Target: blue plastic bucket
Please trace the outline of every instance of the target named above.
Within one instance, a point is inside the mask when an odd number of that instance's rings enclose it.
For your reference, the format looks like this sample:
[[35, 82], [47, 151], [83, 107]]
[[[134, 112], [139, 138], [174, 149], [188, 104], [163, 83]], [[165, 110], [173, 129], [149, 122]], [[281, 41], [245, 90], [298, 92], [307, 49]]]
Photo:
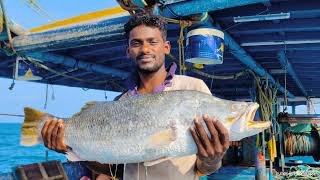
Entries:
[[221, 31], [217, 29], [209, 28], [198, 28], [200, 29], [195, 29], [190, 31], [187, 33], [186, 48], [185, 57], [185, 61], [197, 64], [208, 64], [206, 65], [215, 64], [222, 64], [223, 62], [224, 44], [224, 33]]

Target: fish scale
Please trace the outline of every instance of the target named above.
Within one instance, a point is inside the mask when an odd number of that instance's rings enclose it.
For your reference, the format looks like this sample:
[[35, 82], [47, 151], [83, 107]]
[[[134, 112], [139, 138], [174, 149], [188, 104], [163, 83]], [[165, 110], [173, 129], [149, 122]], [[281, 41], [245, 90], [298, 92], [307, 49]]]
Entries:
[[[69, 119], [65, 119], [65, 135], [64, 140], [67, 145], [71, 147], [73, 152], [83, 160], [96, 161], [103, 163], [121, 164], [122, 163], [133, 163], [151, 161], [163, 158], [189, 155], [197, 153], [197, 148], [193, 139], [189, 129], [193, 122], [195, 114], [201, 117], [202, 113], [206, 113], [211, 117], [216, 117], [223, 124], [230, 134], [230, 140], [238, 140], [259, 133], [270, 126], [269, 122], [256, 123], [249, 126], [249, 122], [259, 105], [251, 102], [239, 102], [220, 99], [211, 95], [196, 91], [166, 91], [161, 93], [140, 95], [134, 96], [126, 96], [118, 101], [108, 102], [90, 102], [78, 113]], [[32, 144], [30, 138], [27, 137], [28, 133], [22, 133], [22, 144], [28, 145]], [[29, 114], [35, 111], [29, 108], [24, 111]], [[42, 116], [39, 121], [43, 123], [46, 119]], [[31, 121], [26, 116], [25, 123]], [[38, 126], [38, 132], [42, 128]], [[206, 127], [205, 122], [201, 123]], [[26, 128], [23, 132], [28, 132]], [[208, 134], [208, 129], [205, 128]]]

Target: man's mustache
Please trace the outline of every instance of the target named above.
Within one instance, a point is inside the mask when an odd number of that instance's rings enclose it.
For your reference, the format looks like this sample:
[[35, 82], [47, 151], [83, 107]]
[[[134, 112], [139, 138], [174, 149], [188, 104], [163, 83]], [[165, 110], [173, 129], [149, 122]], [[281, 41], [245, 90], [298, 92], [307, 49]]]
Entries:
[[140, 55], [137, 56], [138, 61], [139, 59], [148, 58], [155, 58], [155, 55], [151, 54], [146, 54], [148, 55], [144, 54], [142, 54]]

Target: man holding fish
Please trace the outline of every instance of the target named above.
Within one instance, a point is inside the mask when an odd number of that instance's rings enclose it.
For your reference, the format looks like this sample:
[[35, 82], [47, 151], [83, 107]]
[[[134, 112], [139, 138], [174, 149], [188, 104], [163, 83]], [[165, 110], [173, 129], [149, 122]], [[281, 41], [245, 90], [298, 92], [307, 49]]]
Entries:
[[[125, 27], [125, 29], [128, 40], [127, 57], [133, 61], [137, 72], [137, 76], [133, 77], [135, 84], [126, 92], [116, 99], [124, 98], [127, 96], [134, 96], [138, 94], [153, 93], [175, 90], [195, 90], [210, 94], [212, 94], [203, 81], [195, 78], [179, 75], [175, 75], [176, 64], [171, 64], [169, 68], [165, 69], [165, 55], [170, 54], [170, 42], [166, 40], [167, 32], [166, 23], [160, 18], [153, 15], [143, 14], [133, 15]], [[123, 178], [128, 179], [152, 179], [156, 180], [160, 179], [191, 180], [197, 179], [202, 176], [212, 173], [221, 167], [221, 161], [225, 153], [229, 146], [229, 135], [227, 129], [214, 117], [210, 117], [205, 114], [201, 117], [198, 116], [194, 117], [194, 125], [190, 127], [190, 131], [198, 149], [198, 153], [194, 155], [164, 159], [160, 159], [159, 162], [147, 168], [144, 167], [143, 163], [138, 163], [126, 164]], [[67, 152], [68, 148], [64, 141], [64, 121], [53, 118], [46, 122], [41, 132], [43, 141], [46, 147], [61, 153]], [[96, 179], [108, 179], [107, 175], [101, 175]], [[202, 119], [205, 123], [206, 127], [201, 123]], [[204, 129], [208, 129], [207, 133]]]

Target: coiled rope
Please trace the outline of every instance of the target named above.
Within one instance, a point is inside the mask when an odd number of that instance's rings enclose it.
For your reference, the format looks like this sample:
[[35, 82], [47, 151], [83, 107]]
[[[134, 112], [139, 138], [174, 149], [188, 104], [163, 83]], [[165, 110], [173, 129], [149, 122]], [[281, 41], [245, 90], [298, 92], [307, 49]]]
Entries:
[[285, 150], [286, 156], [311, 156], [317, 151], [316, 140], [314, 137], [307, 133], [293, 133], [288, 131], [286, 132], [285, 133]]
[[301, 165], [297, 166], [291, 166], [289, 172], [277, 172], [274, 177], [275, 180], [319, 180], [320, 178], [320, 169], [318, 168], [312, 167], [305, 165]]

